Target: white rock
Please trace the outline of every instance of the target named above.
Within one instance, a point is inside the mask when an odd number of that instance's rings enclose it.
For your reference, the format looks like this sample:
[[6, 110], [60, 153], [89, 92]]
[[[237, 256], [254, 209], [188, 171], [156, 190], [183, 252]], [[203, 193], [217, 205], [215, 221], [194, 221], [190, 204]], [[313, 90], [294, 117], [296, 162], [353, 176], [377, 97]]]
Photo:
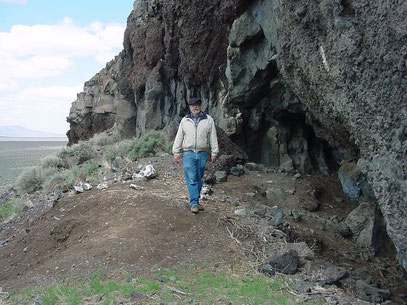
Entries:
[[151, 165], [147, 165], [142, 171], [143, 171], [143, 175], [148, 178], [150, 178], [150, 179], [155, 177], [156, 176], [156, 172], [155, 168]]
[[86, 191], [91, 190], [92, 189], [92, 185], [88, 183], [84, 183], [83, 185], [83, 189]]
[[98, 191], [99, 190], [104, 190], [108, 188], [108, 184], [105, 182], [102, 183], [97, 186]]
[[213, 192], [209, 186], [205, 185], [204, 185], [201, 190], [201, 194], [211, 194]]
[[235, 210], [234, 213], [235, 214], [241, 216], [243, 216], [247, 214], [245, 209], [237, 209], [239, 210]]
[[130, 184], [130, 188], [137, 190], [144, 190], [146, 189], [142, 186], [139, 186], [135, 184]]
[[136, 173], [132, 175], [133, 180], [140, 180], [145, 178], [147, 179], [151, 179], [156, 177], [156, 172], [155, 168], [151, 165], [146, 165], [143, 169], [138, 172], [140, 173]]
[[83, 187], [78, 185], [76, 185], [73, 187], [77, 194], [78, 193], [83, 193], [84, 191]]

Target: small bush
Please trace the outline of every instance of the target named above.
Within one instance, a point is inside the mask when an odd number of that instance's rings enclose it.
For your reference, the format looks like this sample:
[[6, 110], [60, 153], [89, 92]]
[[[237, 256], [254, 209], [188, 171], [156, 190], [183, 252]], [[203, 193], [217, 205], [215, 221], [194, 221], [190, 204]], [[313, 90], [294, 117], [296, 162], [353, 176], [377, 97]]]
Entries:
[[100, 146], [102, 146], [111, 145], [120, 141], [121, 139], [120, 133], [116, 130], [112, 132], [111, 131], [107, 132], [102, 132], [104, 133], [97, 134], [91, 139], [88, 141], [95, 145]]
[[84, 173], [88, 176], [96, 174], [99, 170], [99, 165], [98, 165], [94, 163], [88, 163], [83, 165], [83, 169]]
[[98, 182], [100, 179], [100, 174], [101, 170], [100, 166], [94, 163], [88, 163], [80, 167], [75, 167], [54, 172], [47, 174], [42, 185], [45, 187], [52, 187], [52, 184], [57, 181], [61, 180], [69, 187], [73, 186], [76, 182], [83, 181]]
[[17, 201], [16, 199], [12, 199], [14, 200], [7, 201], [4, 205], [0, 207], [0, 221], [7, 221], [9, 218], [18, 213], [21, 212], [22, 208], [21, 206], [18, 206]]
[[27, 170], [22, 173], [16, 180], [15, 185], [17, 189], [20, 193], [32, 193], [36, 191], [41, 189], [44, 185], [46, 181], [48, 181], [50, 177], [54, 176], [58, 171], [58, 169], [54, 167], [44, 168], [39, 167], [35, 167]]
[[101, 170], [100, 166], [94, 163], [86, 163], [88, 164], [84, 164], [82, 169], [85, 175], [86, 175], [86, 179], [89, 181], [95, 181], [95, 182], [100, 180], [100, 170]]
[[32, 168], [25, 171], [17, 178], [15, 183], [16, 185], [17, 190], [21, 193], [32, 193], [40, 189], [41, 189], [44, 180], [41, 169], [39, 168]]
[[140, 157], [150, 157], [156, 155], [159, 151], [164, 151], [165, 147], [165, 141], [163, 136], [160, 132], [156, 131], [152, 131], [139, 138], [134, 146], [133, 150], [130, 152], [129, 157], [134, 158], [135, 156]]
[[97, 156], [97, 152], [95, 147], [89, 142], [79, 142], [79, 143], [63, 149], [62, 151], [57, 154], [57, 158], [58, 156], [63, 161], [60, 163], [64, 164], [63, 160], [70, 159], [71, 159], [71, 162], [67, 162], [71, 164], [72, 164], [72, 162], [78, 165], [83, 163], [96, 157]]
[[172, 149], [174, 141], [170, 141], [172, 142], [167, 142], [165, 146], [165, 152], [170, 154], [172, 153]]
[[83, 179], [85, 175], [82, 173], [78, 167], [76, 167], [69, 169], [65, 170], [62, 172], [60, 174], [62, 178], [68, 186], [71, 186], [77, 182], [85, 179]]
[[135, 140], [133, 139], [134, 140], [127, 139], [129, 140], [124, 140], [114, 145], [105, 148], [104, 153], [104, 157], [107, 161], [112, 162], [115, 158], [119, 156], [125, 158], [123, 157], [127, 157], [129, 153], [133, 148], [135, 144]]
[[87, 142], [83, 142], [79, 145], [79, 149], [78, 151], [75, 155], [79, 157], [78, 164], [81, 164], [91, 159], [96, 156], [96, 152], [94, 147], [91, 143]]
[[61, 158], [57, 156], [49, 156], [41, 160], [41, 167], [45, 169], [48, 168], [62, 168], [63, 166], [63, 162]]

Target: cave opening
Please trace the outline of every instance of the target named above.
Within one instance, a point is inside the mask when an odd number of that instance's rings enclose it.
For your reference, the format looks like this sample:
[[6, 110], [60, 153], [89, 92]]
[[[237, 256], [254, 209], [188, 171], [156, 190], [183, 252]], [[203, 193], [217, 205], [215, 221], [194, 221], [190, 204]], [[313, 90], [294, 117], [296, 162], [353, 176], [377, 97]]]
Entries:
[[237, 140], [244, 145], [250, 160], [254, 162], [264, 164], [265, 166], [282, 168], [289, 172], [299, 171], [305, 173], [320, 172], [327, 175], [338, 171], [342, 157], [337, 149], [330, 146], [326, 140], [317, 137], [312, 126], [306, 123], [306, 117], [304, 113], [297, 113], [284, 110], [273, 115], [272, 119], [267, 118], [267, 113], [263, 113], [259, 123], [254, 130], [247, 122], [242, 129], [242, 135]]

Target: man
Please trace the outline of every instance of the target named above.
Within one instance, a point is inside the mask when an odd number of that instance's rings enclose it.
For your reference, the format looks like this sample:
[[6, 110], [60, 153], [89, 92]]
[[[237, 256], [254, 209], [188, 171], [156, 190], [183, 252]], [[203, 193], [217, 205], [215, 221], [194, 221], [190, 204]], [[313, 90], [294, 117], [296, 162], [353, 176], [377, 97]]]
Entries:
[[184, 174], [189, 195], [191, 212], [195, 214], [200, 210], [203, 210], [203, 206], [199, 204], [199, 199], [206, 162], [208, 158], [208, 153], [211, 153], [211, 162], [213, 163], [216, 159], [219, 151], [216, 130], [213, 118], [205, 113], [201, 109], [201, 100], [198, 98], [191, 98], [189, 102], [189, 107], [190, 113], [181, 120], [173, 146], [174, 162], [180, 162], [182, 152], [184, 170]]

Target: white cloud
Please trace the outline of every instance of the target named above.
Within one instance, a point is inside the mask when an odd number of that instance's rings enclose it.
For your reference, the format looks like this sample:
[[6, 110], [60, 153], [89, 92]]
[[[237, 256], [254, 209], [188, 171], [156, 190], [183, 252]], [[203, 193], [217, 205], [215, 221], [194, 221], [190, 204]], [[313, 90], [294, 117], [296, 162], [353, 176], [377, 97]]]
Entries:
[[0, 64], [0, 71], [7, 71], [7, 73], [0, 73], [0, 80], [6, 80], [20, 78], [26, 78], [30, 79], [37, 78], [42, 78], [51, 76], [55, 76], [61, 74], [64, 69], [72, 65], [73, 61], [67, 58], [59, 56], [30, 56], [32, 57], [17, 59], [19, 58], [8, 57], [10, 58], [4, 57]]
[[0, 0], [0, 2], [10, 3], [25, 4], [28, 2], [25, 0]]
[[32, 26], [22, 25], [14, 25], [9, 32], [0, 32], [0, 57], [3, 61], [0, 65], [0, 81], [12, 78], [39, 78], [61, 74], [68, 67], [73, 64], [73, 60], [87, 57], [99, 62], [103, 59], [106, 62], [113, 58], [122, 48], [122, 43], [125, 26], [120, 24], [109, 24], [93, 23], [82, 27], [76, 24], [69, 18], [65, 18], [60, 24], [52, 25], [36, 25]]
[[0, 95], [1, 93], [1, 92], [6, 91], [14, 90], [18, 87], [17, 82], [11, 79], [6, 79], [2, 80], [0, 77]]
[[[78, 25], [71, 18], [64, 18], [60, 23], [52, 25], [14, 25], [9, 32], [0, 32], [0, 125], [20, 125], [32, 129], [65, 133], [68, 128], [66, 121], [71, 103], [76, 99], [76, 94], [82, 90], [82, 85], [76, 86], [66, 86], [65, 79], [69, 78], [71, 84], [73, 79], [83, 80], [83, 73], [95, 74], [99, 71], [86, 71], [86, 63], [94, 62], [91, 66], [102, 66], [120, 52], [122, 48], [123, 35], [125, 28], [125, 24], [106, 24], [95, 22], [82, 26]], [[40, 82], [40, 87], [33, 87]]]
[[84, 88], [81, 84], [77, 86], [58, 86], [27, 88], [15, 93], [11, 93], [0, 96], [0, 109], [4, 109], [7, 111], [0, 111], [0, 125], [18, 125], [30, 128], [36, 130], [43, 130], [63, 134], [67, 131], [69, 127], [65, 120], [69, 113], [70, 105], [76, 98], [76, 94]]
[[56, 55], [70, 57], [78, 57], [89, 56], [114, 49], [119, 49], [122, 47], [123, 35], [125, 26], [117, 24], [100, 25], [96, 28], [94, 24], [82, 27], [75, 24], [69, 19], [65, 18], [62, 23], [55, 25], [36, 25], [32, 26], [22, 25], [14, 25], [8, 33], [0, 33], [0, 43], [1, 47], [0, 52], [8, 54], [12, 54], [17, 57], [36, 55]]

